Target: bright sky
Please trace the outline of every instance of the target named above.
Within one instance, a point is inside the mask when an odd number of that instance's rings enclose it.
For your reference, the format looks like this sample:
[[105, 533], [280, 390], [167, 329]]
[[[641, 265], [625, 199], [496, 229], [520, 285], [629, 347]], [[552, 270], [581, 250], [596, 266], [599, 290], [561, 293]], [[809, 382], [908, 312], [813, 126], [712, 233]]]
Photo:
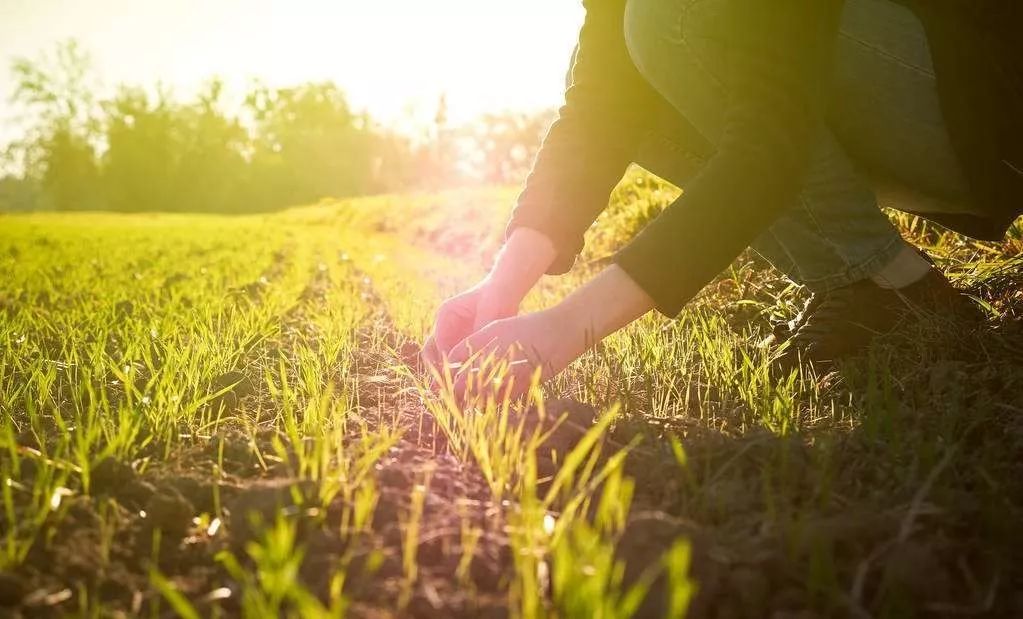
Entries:
[[208, 76], [223, 76], [232, 92], [243, 92], [255, 77], [274, 87], [312, 80], [333, 80], [347, 92], [352, 103], [391, 124], [407, 124], [410, 109], [418, 108], [417, 117], [432, 118], [440, 92], [446, 92], [452, 120], [466, 119], [485, 111], [538, 108], [558, 105], [561, 99], [564, 75], [583, 14], [580, 0], [0, 0], [0, 145], [12, 138], [10, 96], [13, 90], [10, 63], [15, 56], [33, 57], [52, 50], [58, 42], [73, 37], [92, 55], [96, 70], [106, 88], [122, 82], [152, 86], [163, 81], [178, 95], [188, 97]]

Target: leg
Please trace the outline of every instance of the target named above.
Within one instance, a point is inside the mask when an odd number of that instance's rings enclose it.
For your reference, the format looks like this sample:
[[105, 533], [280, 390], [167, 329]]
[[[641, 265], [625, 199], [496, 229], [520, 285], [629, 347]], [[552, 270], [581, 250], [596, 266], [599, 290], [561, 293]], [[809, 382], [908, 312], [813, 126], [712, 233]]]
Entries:
[[882, 205], [922, 212], [967, 213], [973, 207], [968, 185], [946, 127], [929, 46], [923, 26], [910, 10], [889, 0], [848, 0], [836, 49], [834, 76], [828, 110], [829, 125], [852, 158], [870, 175]]
[[[943, 277], [905, 243], [877, 206], [876, 196], [855, 165], [829, 122], [821, 120], [814, 154], [797, 201], [753, 246], [796, 281], [827, 294], [816, 295], [793, 333], [784, 360], [830, 361], [857, 351], [911, 313], [917, 316], [940, 310], [967, 316], [966, 302]], [[922, 29], [911, 14], [885, 12], [897, 7], [886, 0], [848, 0], [841, 39], [836, 45], [836, 77], [849, 91], [833, 90], [833, 108], [828, 111], [845, 133], [859, 138], [858, 149], [872, 167], [929, 192], [943, 192], [949, 202], [966, 192], [945, 131], [932, 75], [920, 70]], [[734, 0], [629, 0], [625, 29], [634, 61], [654, 87], [714, 145], [723, 126], [722, 109], [728, 97], [727, 71], [728, 13], [740, 5]], [[684, 188], [688, 176], [667, 177]], [[914, 161], [900, 155], [910, 144]], [[917, 54], [915, 60], [892, 54]], [[915, 24], [917, 31], [901, 32]], [[894, 45], [908, 45], [909, 53]], [[924, 108], [913, 122], [907, 120]], [[876, 52], [863, 53], [864, 46]]]
[[[831, 290], [871, 277], [907, 247], [878, 206], [872, 189], [860, 175], [831, 130], [821, 122], [817, 146], [802, 189], [794, 206], [754, 243], [754, 247], [790, 277], [816, 291]], [[723, 109], [728, 97], [725, 61], [728, 43], [728, 11], [739, 5], [732, 0], [630, 0], [626, 12], [626, 37], [637, 66], [662, 96], [712, 144], [716, 143], [724, 125]], [[683, 187], [688, 179], [674, 174], [666, 178]]]
[[[655, 128], [646, 137], [635, 156], [636, 163], [663, 179], [675, 183], [681, 187], [683, 182], [697, 174], [713, 151], [700, 134], [666, 100], [660, 99], [657, 110], [653, 112], [656, 116]], [[565, 75], [565, 90], [573, 85], [573, 69], [578, 48], [574, 48]]]

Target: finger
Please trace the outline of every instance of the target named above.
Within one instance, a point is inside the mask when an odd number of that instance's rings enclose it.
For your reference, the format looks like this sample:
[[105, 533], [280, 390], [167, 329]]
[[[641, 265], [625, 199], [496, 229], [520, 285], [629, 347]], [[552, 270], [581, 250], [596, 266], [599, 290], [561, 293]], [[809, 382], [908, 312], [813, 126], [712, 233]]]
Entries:
[[449, 356], [449, 367], [456, 372], [453, 378], [453, 384], [457, 395], [464, 400], [467, 397], [475, 397], [481, 394], [481, 389], [485, 388], [488, 377], [487, 375], [493, 373], [493, 365], [489, 362], [494, 356], [497, 343], [493, 339], [476, 348], [469, 341], [464, 342], [466, 351], [471, 348], [471, 353], [462, 361], [453, 362]]
[[462, 406], [475, 402], [486, 395], [488, 384], [483, 369], [478, 366], [478, 357], [465, 365], [452, 379], [452, 388], [457, 401]]
[[440, 358], [440, 354], [436, 344], [435, 336], [431, 335], [427, 339], [421, 348], [420, 355], [421, 360], [428, 366], [432, 368], [439, 365]]
[[[524, 353], [521, 345], [515, 341], [508, 345], [502, 337], [496, 336], [486, 339], [482, 336], [477, 339], [481, 343], [478, 347], [472, 342], [467, 340], [464, 347], [471, 352], [465, 359], [455, 362], [449, 357], [448, 368], [454, 370], [459, 374], [483, 375], [492, 378], [519, 371], [531, 372], [536, 364]], [[461, 353], [463, 349], [457, 349]]]
[[440, 383], [440, 373], [442, 365], [442, 356], [436, 345], [434, 337], [430, 336], [424, 344], [421, 353], [424, 367], [426, 371], [426, 382], [429, 389], [435, 393], [438, 391]]
[[438, 314], [434, 330], [436, 345], [441, 353], [449, 353], [454, 346], [472, 332], [473, 315], [463, 307], [457, 305], [443, 306]]
[[452, 385], [452, 391], [456, 401], [459, 406], [464, 406], [466, 399], [466, 377], [459, 375], [454, 378]]
[[499, 311], [496, 307], [489, 303], [482, 302], [477, 306], [477, 310], [472, 322], [472, 332], [481, 330], [493, 322], [508, 317], [509, 313]]
[[530, 388], [535, 366], [529, 359], [521, 356], [521, 348], [514, 344], [502, 351], [494, 342], [476, 353], [461, 369], [455, 377], [454, 386], [463, 406], [467, 402], [490, 398], [501, 401], [507, 398], [515, 399]]
[[475, 353], [494, 346], [497, 342], [498, 338], [492, 329], [487, 328], [472, 334], [462, 340], [451, 349], [447, 356], [449, 366], [466, 363]]
[[442, 388], [443, 384], [438, 374], [434, 372], [431, 372], [427, 380], [428, 390], [435, 395], [440, 393]]
[[495, 381], [487, 370], [479, 368], [475, 364], [462, 369], [454, 378], [452, 388], [457, 401], [462, 406], [473, 403], [477, 403], [492, 395], [495, 390]]
[[457, 372], [457, 367], [453, 367], [447, 360], [447, 356], [442, 353], [438, 364], [432, 370], [430, 376], [430, 382], [432, 390], [436, 393], [452, 388]]
[[528, 389], [533, 371], [533, 365], [526, 359], [513, 359], [514, 351], [509, 349], [507, 358], [475, 372], [471, 371], [469, 381], [476, 380], [472, 385], [480, 396], [487, 397], [492, 397], [499, 400], [516, 398]]
[[532, 363], [526, 363], [513, 367], [513, 372], [514, 387], [510, 396], [513, 399], [522, 396], [532, 388], [534, 377], [541, 383], [545, 380], [542, 373], [538, 376], [537, 373], [537, 366]]
[[451, 385], [453, 374], [452, 368], [446, 362], [446, 356], [439, 348], [436, 343], [436, 338], [431, 335], [424, 347], [423, 353], [427, 361], [426, 367], [427, 371], [427, 382], [430, 390], [437, 394], [445, 385]]

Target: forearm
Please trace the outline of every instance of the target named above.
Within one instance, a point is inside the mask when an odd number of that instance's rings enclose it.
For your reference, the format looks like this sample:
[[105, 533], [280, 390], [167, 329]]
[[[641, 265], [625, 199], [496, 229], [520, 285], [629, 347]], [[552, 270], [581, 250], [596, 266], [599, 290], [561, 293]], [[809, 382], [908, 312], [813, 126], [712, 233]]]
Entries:
[[688, 181], [683, 194], [616, 255], [615, 261], [655, 300], [657, 309], [667, 316], [676, 316], [688, 301], [782, 215], [796, 201], [814, 152], [815, 139], [826, 126], [821, 93], [830, 71], [831, 50], [838, 35], [842, 3], [838, 0], [778, 0], [764, 3], [751, 2], [731, 26], [735, 41], [743, 42], [729, 53], [729, 98], [722, 110], [723, 126], [713, 154], [697, 175]]
[[599, 275], [567, 297], [557, 306], [551, 310], [559, 314], [559, 321], [572, 331], [574, 338], [581, 341], [575, 343], [584, 349], [592, 347], [604, 338], [634, 321], [654, 308], [654, 301], [619, 265], [611, 265], [602, 271]]
[[624, 19], [626, 0], [585, 0], [586, 15], [575, 52], [564, 104], [543, 140], [507, 228], [509, 234], [521, 227], [539, 229], [554, 242], [555, 254], [546, 272], [552, 275], [562, 274], [570, 270], [583, 247], [585, 232], [608, 204], [609, 195], [621, 179], [653, 124], [667, 105], [636, 68], [625, 40]]
[[555, 258], [556, 251], [550, 239], [538, 231], [528, 228], [518, 228], [510, 235], [499, 253], [497, 258], [486, 279], [486, 285], [517, 306], [544, 274]]

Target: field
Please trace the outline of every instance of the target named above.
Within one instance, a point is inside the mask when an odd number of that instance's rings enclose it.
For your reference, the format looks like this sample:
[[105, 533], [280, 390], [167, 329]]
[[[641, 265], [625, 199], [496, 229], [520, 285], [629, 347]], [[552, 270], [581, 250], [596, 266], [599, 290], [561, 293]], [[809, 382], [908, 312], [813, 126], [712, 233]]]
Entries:
[[[630, 617], [798, 617], [1023, 616], [1023, 233], [1018, 225], [1002, 244], [971, 242], [903, 215], [897, 221], [983, 309], [984, 324], [954, 324], [932, 316], [886, 337], [866, 356], [825, 375], [772, 373], [764, 341], [773, 321], [791, 318], [805, 297], [753, 254], [743, 255], [674, 322], [651, 315], [591, 351], [559, 378], [518, 402], [473, 401], [463, 408], [429, 391], [416, 354], [440, 300], [482, 275], [515, 193], [490, 189], [327, 202], [261, 216], [42, 214], [0, 218], [0, 616], [25, 617]], [[632, 171], [589, 236], [587, 252], [570, 275], [547, 279], [528, 301], [530, 308], [548, 305], [601, 268], [608, 254], [673, 198], [676, 190]]]

